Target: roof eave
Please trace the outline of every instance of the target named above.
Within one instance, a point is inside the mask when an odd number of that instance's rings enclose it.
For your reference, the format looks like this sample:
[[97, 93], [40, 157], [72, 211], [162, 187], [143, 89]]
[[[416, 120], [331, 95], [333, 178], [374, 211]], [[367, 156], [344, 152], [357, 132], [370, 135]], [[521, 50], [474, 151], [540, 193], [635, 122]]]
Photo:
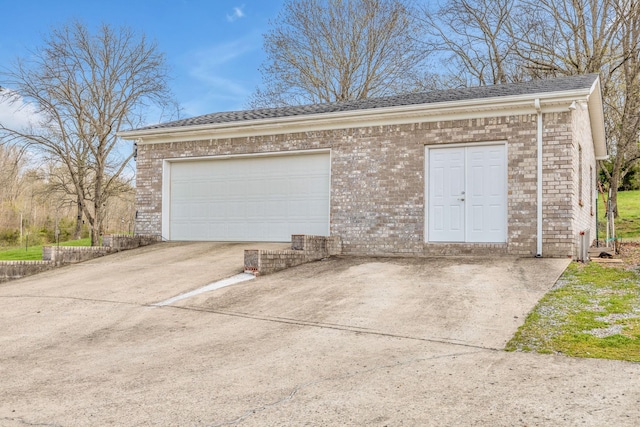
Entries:
[[[522, 113], [535, 113], [534, 99], [540, 99], [544, 112], [564, 108], [576, 99], [588, 100], [590, 94], [600, 92], [594, 90], [595, 85], [590, 88], [553, 92], [466, 100], [358, 110], [282, 117], [234, 122], [201, 125], [126, 131], [117, 133], [124, 139], [137, 140], [141, 143], [159, 143], [163, 142], [192, 140], [200, 138], [217, 138], [250, 136], [334, 129], [371, 125], [399, 124], [423, 121], [434, 121], [442, 118], [451, 119], [458, 118], [462, 119], [486, 116], [486, 112], [504, 110]], [[598, 97], [593, 97], [596, 104]]]

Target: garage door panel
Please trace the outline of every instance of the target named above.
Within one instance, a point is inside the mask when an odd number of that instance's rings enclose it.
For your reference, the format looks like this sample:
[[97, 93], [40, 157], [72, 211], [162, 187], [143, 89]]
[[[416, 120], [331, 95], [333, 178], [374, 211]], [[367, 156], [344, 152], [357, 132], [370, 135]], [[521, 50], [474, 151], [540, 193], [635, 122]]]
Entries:
[[[207, 222], [206, 224], [202, 224], [201, 227], [206, 228], [206, 233], [200, 233], [204, 240], [204, 236], [213, 234], [216, 235], [226, 235], [228, 231], [229, 225], [225, 223], [221, 222]], [[197, 234], [197, 227], [193, 227], [196, 229], [194, 230]]]
[[[243, 177], [239, 177], [237, 178], [228, 178], [223, 184], [227, 191], [221, 191], [221, 193], [231, 198], [239, 198], [244, 196], [248, 192], [249, 186], [245, 178]], [[211, 191], [208, 188], [207, 191]]]
[[187, 234], [188, 234], [188, 223], [187, 223], [175, 220], [172, 225], [174, 232], [179, 233], [182, 235]]
[[192, 209], [193, 213], [193, 218], [197, 220], [203, 220], [207, 218], [208, 216], [209, 210], [207, 205], [205, 204], [194, 204]]
[[277, 222], [273, 221], [265, 225], [265, 229], [268, 235], [286, 235], [290, 236], [291, 234], [289, 231], [289, 224], [285, 222]]
[[329, 202], [322, 200], [315, 201], [311, 200], [307, 205], [307, 219], [314, 221], [325, 221], [326, 217], [325, 212], [329, 212]]
[[255, 201], [251, 200], [246, 202], [247, 208], [247, 218], [253, 220], [259, 220], [264, 217], [266, 211], [265, 206], [265, 202], [260, 200]]
[[266, 241], [290, 241], [290, 234], [311, 234], [328, 235], [329, 224], [330, 170], [329, 153], [316, 153], [305, 155], [254, 157], [170, 163], [170, 185], [169, 220], [169, 240]]
[[220, 207], [213, 204], [209, 207], [208, 212], [206, 217], [207, 221], [212, 220], [214, 220], [214, 222], [222, 221], [227, 218], [228, 215], [226, 209]]
[[185, 205], [181, 205], [176, 207], [173, 212], [173, 218], [176, 223], [179, 223], [181, 219], [186, 218], [187, 216], [188, 211], [188, 207]]
[[325, 177], [317, 178], [319, 177], [307, 177], [306, 179], [302, 177], [292, 177], [292, 179], [288, 181], [288, 196], [296, 198], [301, 198], [305, 199], [309, 197], [309, 191], [319, 187], [321, 188]]
[[295, 201], [297, 200], [288, 201], [288, 207], [287, 207], [289, 214], [289, 218], [293, 220], [310, 217], [311, 213], [309, 207], [309, 203], [301, 200]]

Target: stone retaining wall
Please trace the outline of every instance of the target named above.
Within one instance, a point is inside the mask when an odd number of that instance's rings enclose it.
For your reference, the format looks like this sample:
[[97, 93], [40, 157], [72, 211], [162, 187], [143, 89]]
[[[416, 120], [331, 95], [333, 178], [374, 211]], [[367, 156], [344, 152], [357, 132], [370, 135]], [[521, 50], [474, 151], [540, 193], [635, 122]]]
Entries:
[[158, 235], [135, 235], [114, 234], [103, 236], [103, 246], [109, 247], [115, 251], [127, 250], [156, 243], [161, 241], [161, 237]]
[[8, 281], [35, 274], [55, 268], [55, 263], [50, 261], [2, 261], [0, 264], [0, 283], [8, 282]]
[[96, 246], [92, 247], [50, 246], [43, 246], [43, 261], [51, 261], [59, 265], [71, 264], [85, 261], [106, 255], [114, 251], [109, 247], [100, 247]]
[[43, 246], [43, 261], [0, 261], [0, 283], [39, 273], [59, 266], [81, 262], [110, 254], [116, 252], [135, 248], [155, 243], [160, 241], [159, 236], [151, 235], [105, 235], [103, 238], [103, 246], [85, 247], [80, 246], [76, 247], [64, 246]]

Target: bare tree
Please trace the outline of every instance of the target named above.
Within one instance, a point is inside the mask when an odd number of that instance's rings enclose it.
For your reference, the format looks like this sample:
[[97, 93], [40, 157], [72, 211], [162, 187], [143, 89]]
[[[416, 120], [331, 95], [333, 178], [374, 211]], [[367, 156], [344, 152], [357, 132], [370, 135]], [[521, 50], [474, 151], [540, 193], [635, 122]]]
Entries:
[[57, 202], [57, 208], [73, 206], [75, 211], [73, 239], [80, 239], [81, 237], [84, 214], [83, 210], [83, 206], [86, 200], [92, 200], [91, 193], [79, 194], [77, 189], [80, 188], [86, 191], [90, 190], [91, 186], [86, 185], [85, 181], [92, 178], [89, 173], [80, 169], [76, 169], [76, 180], [80, 182], [77, 187], [68, 171], [68, 167], [63, 165], [58, 161], [51, 159], [47, 164], [46, 177], [42, 178], [46, 183], [45, 190], [55, 198]]
[[24, 165], [24, 161], [19, 151], [16, 147], [8, 147], [0, 144], [0, 230], [14, 228], [19, 225], [15, 219], [17, 201], [20, 195], [22, 186], [22, 173]]
[[64, 167], [68, 173], [69, 184], [76, 196], [78, 207], [90, 223], [92, 244], [98, 244], [107, 200], [112, 194], [133, 154], [123, 154], [116, 133], [125, 127], [130, 128], [140, 124], [146, 107], [151, 103], [163, 107], [172, 105], [172, 99], [167, 84], [168, 76], [164, 57], [155, 44], [126, 27], [116, 28], [103, 24], [93, 35], [83, 23], [74, 22], [53, 31], [40, 48], [2, 72], [4, 79], [2, 85], [11, 89], [1, 92], [5, 96], [21, 97], [26, 101], [36, 106], [39, 123], [31, 129], [8, 129], [0, 123], [0, 128], [9, 140], [40, 150]]
[[601, 76], [605, 106], [605, 121], [610, 152], [612, 156], [610, 169], [601, 164], [601, 169], [608, 179], [611, 190], [611, 201], [614, 213], [617, 217], [617, 192], [626, 173], [631, 170], [640, 157], [638, 142], [640, 127], [640, 51], [638, 46], [640, 33], [640, 2], [633, 0], [538, 0], [521, 2], [520, 23], [529, 20], [529, 31], [517, 32], [518, 54], [524, 61], [529, 74], [536, 77], [597, 73]]
[[612, 44], [620, 30], [625, 17], [618, 13], [619, 0], [543, 0], [529, 1], [520, 1], [513, 38], [518, 42], [517, 53], [525, 62], [525, 66], [532, 77], [541, 77], [606, 72], [603, 68], [616, 64], [620, 58], [620, 51]]
[[255, 92], [250, 101], [251, 107], [277, 106], [350, 100], [390, 94], [413, 89], [425, 55], [416, 39], [416, 24], [408, 2], [399, 0], [287, 0], [273, 27], [264, 37], [264, 48], [268, 59], [261, 69], [264, 87]]
[[620, 58], [616, 66], [609, 69], [607, 82], [605, 90], [606, 94], [607, 128], [612, 155], [609, 167], [603, 163], [601, 169], [607, 177], [612, 191], [610, 200], [615, 214], [617, 217], [617, 190], [623, 183], [626, 174], [632, 172], [640, 159], [640, 45], [640, 5], [636, 2], [629, 1], [619, 12], [625, 14], [626, 18], [622, 21], [620, 31], [612, 43], [619, 47]]
[[0, 202], [7, 201], [13, 201], [18, 197], [18, 193], [20, 174], [24, 162], [19, 150], [15, 147], [4, 146], [0, 143]]
[[490, 85], [522, 80], [524, 77], [519, 66], [521, 62], [516, 54], [516, 42], [511, 36], [513, 32], [513, 16], [516, 0], [451, 0], [435, 8], [428, 3], [423, 7], [421, 18], [423, 31], [426, 35], [424, 42], [426, 49], [439, 54], [441, 66], [445, 71], [449, 86]]

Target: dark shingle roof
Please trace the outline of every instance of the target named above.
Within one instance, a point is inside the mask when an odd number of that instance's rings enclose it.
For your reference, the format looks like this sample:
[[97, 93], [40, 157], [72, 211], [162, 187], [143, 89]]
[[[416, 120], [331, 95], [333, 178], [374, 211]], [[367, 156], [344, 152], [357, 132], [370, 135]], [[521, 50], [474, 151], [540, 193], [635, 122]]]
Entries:
[[547, 93], [585, 89], [590, 89], [598, 76], [597, 74], [574, 76], [543, 80], [534, 80], [528, 82], [434, 91], [421, 93], [412, 93], [376, 98], [319, 104], [225, 112], [213, 113], [185, 119], [143, 127], [135, 130], [147, 130], [183, 127], [239, 122], [254, 120], [307, 115], [404, 106], [500, 97]]

